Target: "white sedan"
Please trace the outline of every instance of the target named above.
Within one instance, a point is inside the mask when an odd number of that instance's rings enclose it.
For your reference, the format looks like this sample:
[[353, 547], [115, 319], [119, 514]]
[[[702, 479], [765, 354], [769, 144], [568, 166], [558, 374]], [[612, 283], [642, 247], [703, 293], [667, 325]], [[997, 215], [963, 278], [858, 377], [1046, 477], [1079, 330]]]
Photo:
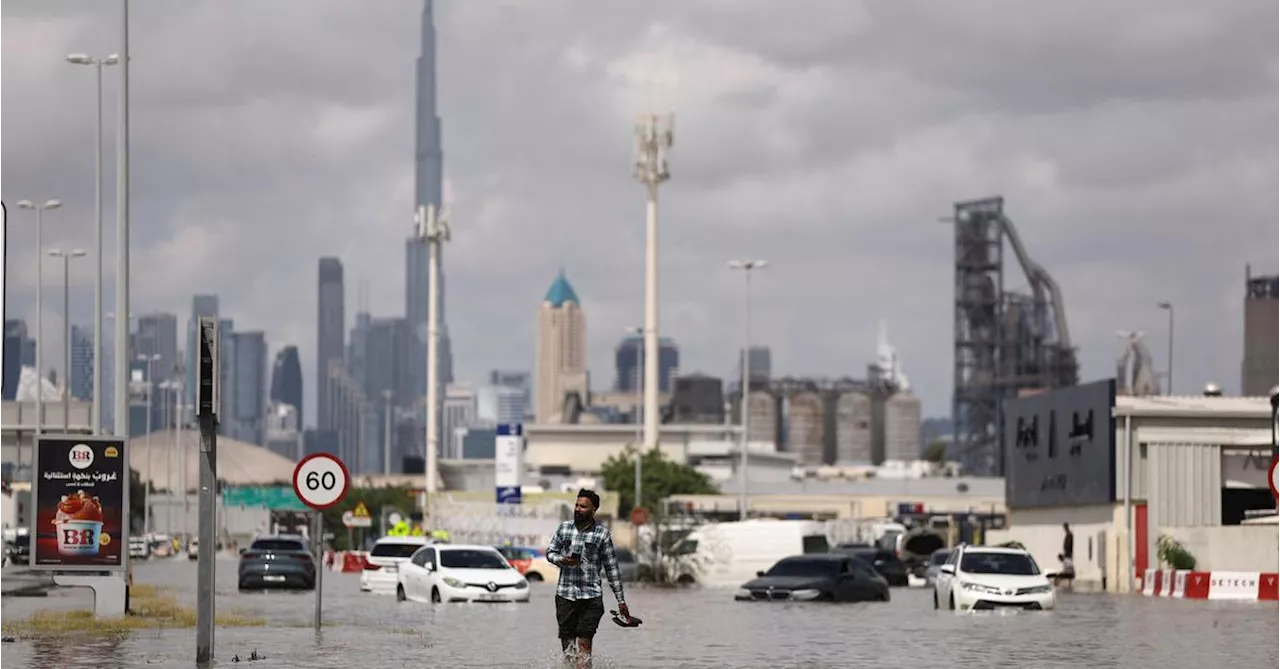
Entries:
[[428, 601], [433, 603], [450, 602], [529, 602], [530, 592], [527, 580], [495, 549], [491, 546], [438, 544], [425, 546], [417, 550], [408, 561], [399, 566], [396, 600]]
[[934, 607], [965, 611], [1004, 608], [1018, 608], [1030, 610], [1052, 610], [1057, 602], [1054, 588], [1027, 551], [1018, 549], [980, 546], [959, 546], [952, 553], [945, 564], [941, 565], [934, 586]]
[[376, 541], [366, 560], [360, 578], [360, 591], [389, 595], [397, 590], [399, 567], [408, 561], [415, 551], [430, 542], [426, 537], [416, 536], [386, 536]]

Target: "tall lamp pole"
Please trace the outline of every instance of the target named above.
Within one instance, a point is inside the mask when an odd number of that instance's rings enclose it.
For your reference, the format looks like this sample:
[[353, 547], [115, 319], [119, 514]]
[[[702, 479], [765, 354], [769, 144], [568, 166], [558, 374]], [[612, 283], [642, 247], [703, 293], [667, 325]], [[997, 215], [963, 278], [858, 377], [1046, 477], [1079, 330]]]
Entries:
[[637, 359], [632, 385], [637, 399], [634, 405], [636, 415], [635, 420], [636, 426], [634, 480], [634, 497], [633, 508], [642, 506], [641, 498], [642, 490], [642, 457], [645, 451], [642, 445], [643, 434], [642, 427], [643, 423], [641, 418], [643, 414], [641, 397], [644, 386], [643, 378], [641, 372], [644, 366], [644, 327], [628, 328], [626, 332], [636, 337]]
[[673, 116], [642, 115], [636, 126], [636, 152], [633, 176], [645, 186], [647, 195], [645, 251], [644, 352], [643, 410], [644, 430], [644, 452], [657, 449], [659, 440], [659, 413], [658, 403], [659, 381], [659, 325], [658, 208], [658, 186], [670, 178], [667, 162], [667, 155], [673, 143]]
[[748, 440], [750, 383], [751, 375], [750, 368], [751, 328], [751, 278], [753, 271], [767, 267], [767, 260], [734, 260], [727, 263], [731, 269], [743, 271], [745, 281], [744, 344], [742, 352], [740, 398], [740, 411], [741, 429], [739, 437], [740, 463], [740, 489], [739, 516], [740, 520], [746, 520], [748, 513]]
[[70, 259], [84, 257], [85, 253], [81, 248], [65, 252], [57, 249], [52, 249], [47, 253], [52, 257], [62, 259], [64, 267], [64, 298], [63, 303], [64, 339], [63, 354], [64, 352], [62, 406], [63, 412], [63, 434], [69, 434], [71, 347], [71, 321], [69, 305], [69, 277]]
[[86, 54], [76, 53], [65, 57], [69, 63], [94, 67], [96, 78], [95, 172], [95, 238], [96, 260], [93, 338], [93, 353], [92, 434], [102, 434], [101, 403], [103, 392], [102, 378], [103, 362], [102, 330], [103, 324], [103, 258], [104, 254], [103, 241], [103, 117], [102, 68], [118, 63], [118, 55], [112, 54], [102, 59], [96, 59]]
[[129, 364], [130, 304], [129, 282], [130, 278], [130, 188], [129, 81], [129, 0], [122, 0], [121, 29], [121, 49], [119, 59], [119, 104], [117, 140], [117, 220], [116, 277], [116, 313], [122, 316], [116, 319], [115, 343], [115, 421], [115, 436], [124, 438], [128, 435]]
[[147, 392], [147, 404], [146, 417], [147, 433], [146, 446], [147, 454], [144, 493], [144, 535], [149, 543], [152, 530], [151, 523], [151, 495], [153, 488], [153, 457], [152, 434], [154, 426], [153, 416], [155, 383], [154, 378], [154, 363], [160, 360], [162, 356], [158, 354], [140, 355], [136, 358], [140, 362], [145, 362], [147, 366], [146, 384]]
[[1174, 343], [1174, 307], [1172, 303], [1168, 302], [1158, 302], [1157, 307], [1168, 312], [1167, 352], [1166, 379], [1167, 386], [1166, 391], [1166, 395], [1173, 395], [1173, 377]]
[[[43, 356], [46, 343], [43, 339], [43, 253], [43, 212], [61, 207], [61, 200], [51, 199], [39, 204], [29, 200], [19, 200], [18, 207], [22, 209], [34, 210], [36, 214], [36, 231], [37, 269], [36, 296], [36, 370], [37, 374], [36, 395], [36, 407], [37, 419], [35, 430], [36, 435], [42, 434], [44, 421], [43, 400], [43, 385], [44, 381]], [[17, 465], [21, 466], [21, 447], [18, 451]]]

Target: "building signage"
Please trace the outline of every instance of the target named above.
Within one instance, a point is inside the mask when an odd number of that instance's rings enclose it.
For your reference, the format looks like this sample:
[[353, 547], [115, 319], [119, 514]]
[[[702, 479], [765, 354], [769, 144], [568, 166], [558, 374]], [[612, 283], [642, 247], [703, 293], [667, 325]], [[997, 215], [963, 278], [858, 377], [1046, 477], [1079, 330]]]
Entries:
[[103, 571], [122, 567], [123, 555], [128, 546], [127, 511], [128, 471], [125, 445], [123, 439], [80, 436], [51, 435], [37, 437], [34, 465], [33, 492], [35, 518], [32, 530], [32, 569], [52, 571]]
[[1116, 474], [1115, 431], [1112, 413], [1115, 402], [1115, 380], [1107, 380], [1055, 390], [1006, 401], [1004, 413], [1006, 453], [1006, 497], [1011, 508], [1100, 504], [1115, 502], [1116, 496]]
[[496, 501], [501, 504], [521, 504], [521, 480], [523, 473], [524, 438], [522, 424], [503, 424], [497, 426], [495, 440], [495, 473]]

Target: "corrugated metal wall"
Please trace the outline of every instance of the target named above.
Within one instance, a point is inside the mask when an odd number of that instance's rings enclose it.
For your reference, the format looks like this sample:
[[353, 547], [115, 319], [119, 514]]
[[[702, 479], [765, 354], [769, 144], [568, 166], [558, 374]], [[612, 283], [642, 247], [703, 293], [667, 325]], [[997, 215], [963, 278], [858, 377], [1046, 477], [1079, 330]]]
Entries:
[[1174, 526], [1189, 527], [1221, 524], [1221, 449], [1216, 445], [1173, 443], [1149, 443], [1147, 447], [1147, 464], [1148, 514], [1159, 521], [1152, 526], [1161, 527]]

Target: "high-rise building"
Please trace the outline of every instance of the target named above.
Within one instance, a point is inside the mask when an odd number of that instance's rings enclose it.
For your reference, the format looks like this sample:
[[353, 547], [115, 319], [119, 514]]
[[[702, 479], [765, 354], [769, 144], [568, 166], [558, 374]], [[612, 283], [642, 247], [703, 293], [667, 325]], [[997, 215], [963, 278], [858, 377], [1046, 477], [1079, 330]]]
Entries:
[[343, 362], [345, 345], [345, 294], [343, 265], [337, 257], [321, 257], [318, 266], [318, 299], [317, 322], [316, 372], [317, 396], [317, 425], [321, 428], [331, 428], [333, 424], [329, 408], [330, 393], [328, 392], [331, 364]]
[[180, 363], [177, 328], [177, 315], [165, 312], [155, 312], [137, 317], [136, 331], [133, 337], [135, 351], [140, 354], [161, 356], [156, 365], [157, 378], [172, 379]]
[[349, 374], [340, 360], [331, 361], [326, 380], [325, 391], [328, 423], [319, 427], [317, 438], [319, 442], [334, 445], [334, 454], [344, 461], [356, 473], [367, 473], [362, 459], [367, 451], [369, 419], [371, 415], [370, 404], [360, 384]]
[[385, 391], [391, 391], [393, 406], [412, 406], [418, 396], [413, 392], [411, 371], [404, 363], [412, 347], [412, 332], [406, 319], [397, 317], [370, 319], [362, 357], [362, 379], [367, 397], [381, 397]]
[[566, 397], [577, 392], [584, 405], [587, 399], [588, 381], [586, 358], [587, 336], [585, 316], [578, 297], [562, 270], [553, 282], [539, 308], [535, 362], [536, 401], [535, 420], [538, 424], [561, 420]]
[[501, 386], [520, 391], [522, 396], [522, 413], [526, 416], [532, 412], [532, 375], [526, 371], [498, 370], [491, 370], [489, 379], [489, 383], [494, 386]]
[[297, 423], [297, 431], [301, 432], [303, 423], [303, 384], [299, 353], [296, 346], [289, 345], [282, 348], [276, 354], [272, 367], [270, 393], [269, 398], [271, 402], [292, 407], [292, 415]]
[[1280, 276], [1254, 276], [1246, 265], [1246, 289], [1244, 309], [1244, 353], [1242, 367], [1242, 394], [1246, 396], [1266, 396], [1279, 382], [1280, 356], [1277, 349], [1277, 342], [1280, 336]]
[[[185, 381], [183, 385], [183, 391], [185, 395], [184, 405], [194, 408], [197, 388], [196, 379], [198, 370], [195, 357], [198, 351], [197, 340], [198, 334], [197, 330], [199, 318], [219, 318], [219, 299], [217, 295], [204, 295], [198, 294], [193, 296], [191, 317], [188, 322], [185, 373]], [[188, 420], [194, 417], [192, 410], [188, 410]]]
[[266, 437], [265, 446], [269, 450], [292, 460], [301, 459], [304, 455], [304, 444], [298, 412], [293, 405], [272, 401], [268, 407], [266, 421]]
[[[415, 147], [415, 205], [443, 207], [443, 163], [441, 123], [438, 113], [436, 70], [436, 38], [433, 20], [433, 0], [425, 0], [421, 20], [421, 50], [416, 62]], [[428, 245], [425, 240], [411, 238], [406, 241], [406, 303], [405, 316], [417, 341], [411, 351], [408, 363], [412, 392], [417, 398], [426, 395], [426, 351], [429, 290], [438, 290], [440, 331], [438, 346], [439, 380], [442, 387], [453, 381], [452, 351], [446, 323], [445, 280], [441, 269], [440, 286], [431, 286], [428, 264]]]
[[[640, 363], [643, 356], [643, 337], [636, 335], [627, 335], [615, 347], [615, 390], [622, 392], [637, 392], [643, 382], [643, 367]], [[667, 337], [659, 337], [659, 393], [671, 392], [672, 380], [678, 373], [679, 363], [679, 350], [673, 340]]]
[[508, 386], [490, 384], [477, 389], [476, 396], [475, 422], [479, 424], [496, 425], [522, 423], [524, 418], [526, 393], [522, 389]]
[[94, 356], [93, 335], [92, 328], [87, 328], [73, 324], [71, 331], [71, 368], [69, 376], [70, 388], [72, 397], [78, 400], [86, 402], [92, 401], [94, 392], [93, 379]]
[[3, 400], [12, 401], [16, 396], [21, 377], [21, 371], [23, 367], [35, 367], [35, 355], [36, 341], [29, 337], [25, 320], [4, 320], [3, 393]]
[[[754, 345], [750, 347], [749, 358], [752, 389], [765, 386], [772, 377], [771, 364], [771, 349], [767, 346], [758, 346]], [[736, 392], [740, 392], [742, 373], [742, 362], [743, 358], [742, 349], [738, 349], [737, 359], [734, 365], [735, 373], [734, 379], [728, 383]]]
[[[231, 437], [248, 443], [261, 445], [265, 441], [267, 401], [267, 343], [263, 331], [233, 332], [231, 349], [233, 354], [229, 387], [234, 389], [230, 410], [225, 418], [220, 416], [220, 422], [227, 426], [226, 431]], [[228, 408], [228, 402], [223, 401], [224, 411]]]
[[462, 440], [466, 434], [466, 430], [476, 421], [477, 399], [476, 394], [471, 387], [461, 384], [452, 384], [446, 389], [441, 417], [442, 429], [447, 445], [442, 448], [447, 458], [462, 459]]

